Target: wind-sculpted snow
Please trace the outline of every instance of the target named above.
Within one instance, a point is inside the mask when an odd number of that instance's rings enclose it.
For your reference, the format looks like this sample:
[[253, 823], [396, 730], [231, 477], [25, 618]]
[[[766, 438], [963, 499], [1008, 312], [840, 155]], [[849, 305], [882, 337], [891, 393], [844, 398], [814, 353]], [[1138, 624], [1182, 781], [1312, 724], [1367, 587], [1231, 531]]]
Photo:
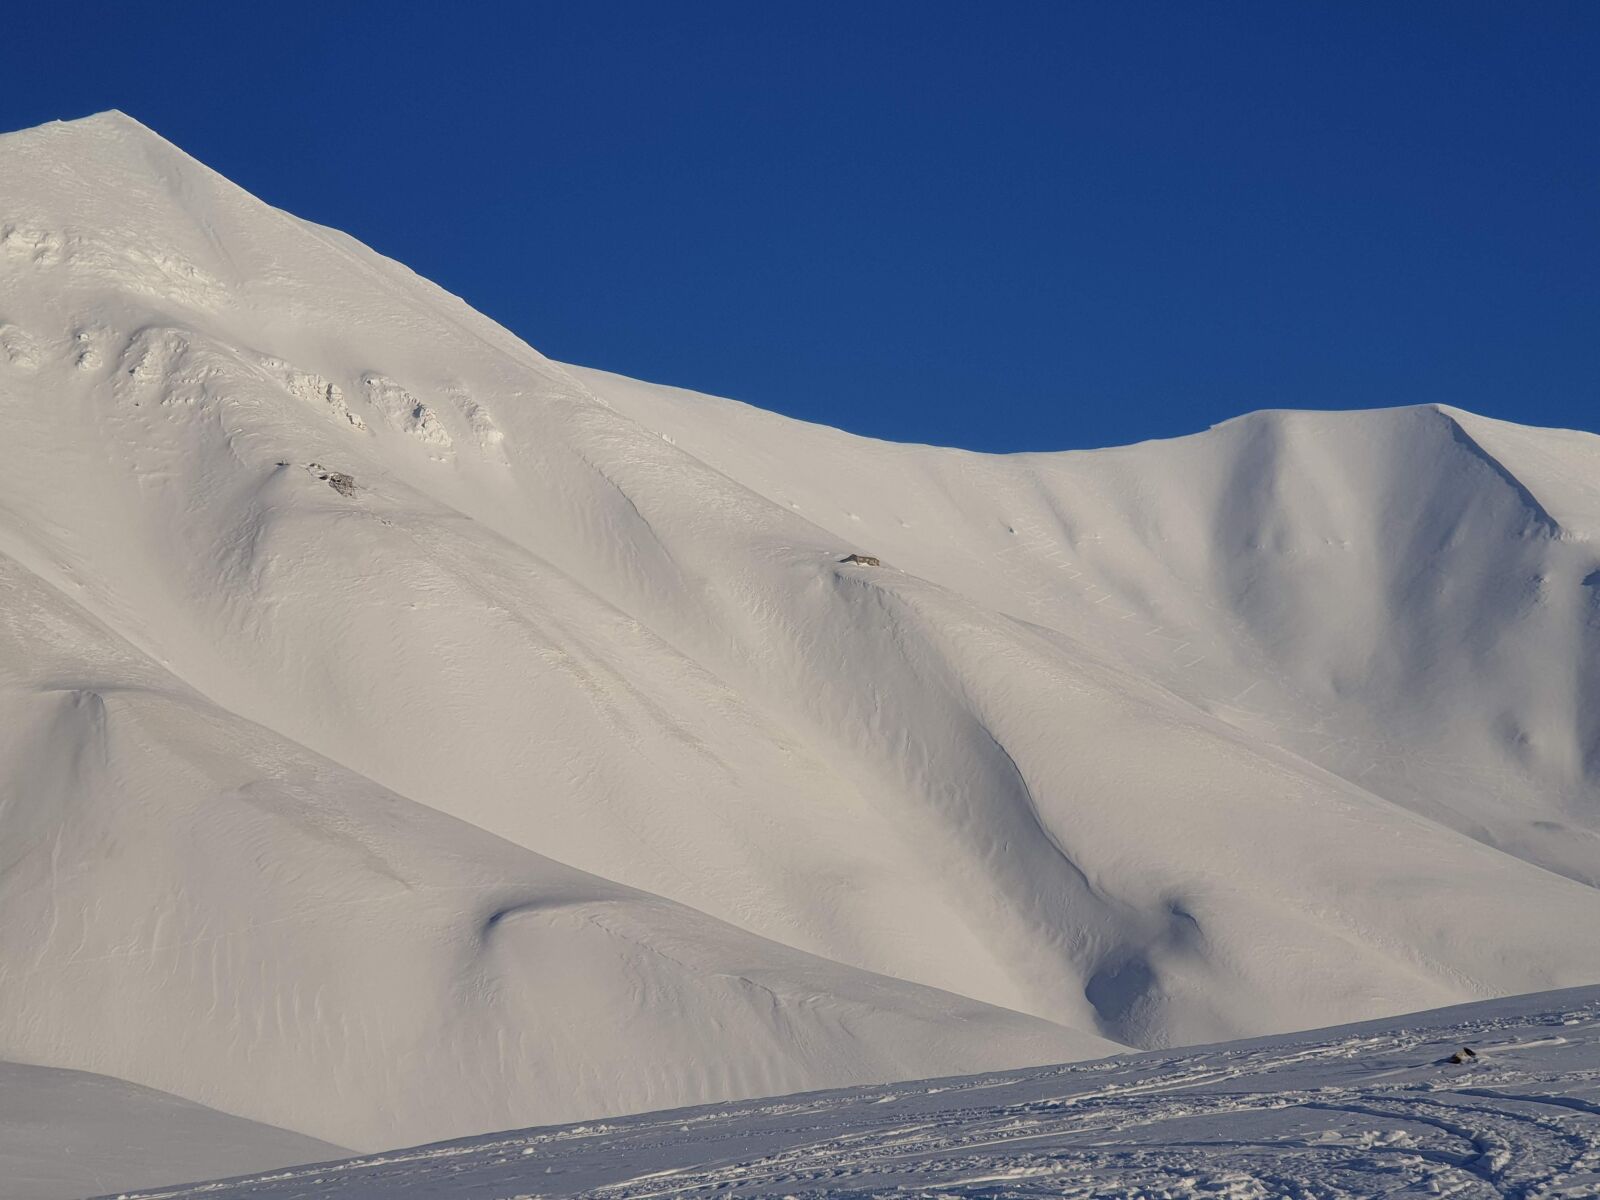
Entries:
[[1504, 426], [1447, 409], [1253, 414], [1194, 437], [1100, 452], [1000, 457], [868, 441], [714, 399], [552, 363], [453, 297], [345, 236], [274, 210], [114, 113], [0, 138], [0, 789], [0, 1056], [101, 1072], [356, 1147], [719, 1099], [1261, 1034], [1600, 979], [1599, 587], [1600, 438]]
[[389, 1196], [518, 1197], [656, 1200], [665, 1197], [1066, 1197], [1078, 1200], [1196, 1200], [1200, 1198], [1362, 1200], [1375, 1196], [1590, 1197], [1600, 1193], [1600, 988], [1490, 1002], [1319, 1032], [1070, 1066], [832, 1092], [498, 1135], [283, 1171], [253, 1178], [135, 1193], [129, 1200], [366, 1200]]

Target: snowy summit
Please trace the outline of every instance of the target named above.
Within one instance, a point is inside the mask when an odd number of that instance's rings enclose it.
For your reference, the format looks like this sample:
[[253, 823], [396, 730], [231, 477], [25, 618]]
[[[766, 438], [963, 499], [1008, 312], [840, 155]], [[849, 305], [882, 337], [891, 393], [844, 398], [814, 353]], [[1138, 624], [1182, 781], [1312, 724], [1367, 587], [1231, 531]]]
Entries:
[[[256, 200], [126, 116], [106, 114], [0, 137], [0, 1060], [0, 1128], [0, 1197], [82, 1196], [502, 1130], [803, 1091], [1022, 1068], [1305, 1029], [1600, 981], [1600, 437], [1508, 425], [1449, 408], [1251, 414], [1187, 438], [1093, 452], [996, 456], [862, 439], [723, 400], [553, 362], [400, 264]], [[163, 1112], [201, 1132], [91, 1162], [72, 1146]], [[48, 1093], [52, 1142], [28, 1122]]]

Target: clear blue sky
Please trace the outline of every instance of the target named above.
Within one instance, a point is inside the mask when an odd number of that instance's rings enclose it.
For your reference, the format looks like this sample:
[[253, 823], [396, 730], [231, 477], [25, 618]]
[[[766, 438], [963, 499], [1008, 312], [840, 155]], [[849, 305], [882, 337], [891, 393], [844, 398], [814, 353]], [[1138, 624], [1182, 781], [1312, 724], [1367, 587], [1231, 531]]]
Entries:
[[1513, 420], [1600, 429], [1600, 3], [940, 3], [353, 4], [12, 4], [0, 25], [0, 125], [13, 128], [120, 107], [266, 200], [349, 232], [455, 291], [551, 356], [726, 395], [876, 436], [1004, 450], [1090, 446], [1182, 433], [1260, 406], [1364, 407], [1440, 400]]

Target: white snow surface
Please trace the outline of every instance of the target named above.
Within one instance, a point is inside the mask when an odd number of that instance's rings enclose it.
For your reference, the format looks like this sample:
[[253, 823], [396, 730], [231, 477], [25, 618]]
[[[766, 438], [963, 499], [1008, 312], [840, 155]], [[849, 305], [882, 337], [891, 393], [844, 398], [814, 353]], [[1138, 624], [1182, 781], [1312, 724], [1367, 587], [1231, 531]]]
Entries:
[[293, 1133], [229, 1116], [160, 1092], [94, 1074], [0, 1062], [0, 1200], [70, 1200], [103, 1190], [171, 1183], [176, 1180], [340, 1158], [349, 1152]]
[[1505, 999], [1322, 1031], [1015, 1072], [810, 1094], [496, 1135], [228, 1181], [137, 1193], [141, 1200], [368, 1200], [399, 1195], [484, 1200], [584, 1197], [600, 1200], [659, 1200], [664, 1197], [1064, 1197], [1070, 1200], [1364, 1200], [1379, 1196], [1588, 1199], [1600, 1194], [1600, 987]]
[[1296, 1029], [1600, 980], [1600, 437], [1512, 426], [1440, 407], [1347, 413], [1261, 412], [1187, 438], [1104, 451], [1000, 456], [869, 441], [722, 400], [554, 363], [394, 261], [254, 199], [127, 117], [108, 114], [0, 137], [0, 1058], [110, 1074], [251, 1119], [361, 1149], [757, 1095], [1003, 1068]]

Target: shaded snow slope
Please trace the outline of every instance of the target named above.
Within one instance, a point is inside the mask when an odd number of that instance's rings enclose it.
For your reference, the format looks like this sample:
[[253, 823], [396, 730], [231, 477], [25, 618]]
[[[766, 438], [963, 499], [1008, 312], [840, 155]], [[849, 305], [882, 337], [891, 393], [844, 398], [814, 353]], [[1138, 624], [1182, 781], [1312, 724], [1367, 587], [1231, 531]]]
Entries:
[[0, 1200], [72, 1200], [111, 1188], [146, 1187], [194, 1177], [234, 1174], [339, 1157], [348, 1153], [333, 1145], [227, 1115], [160, 1092], [94, 1074], [0, 1062]]
[[1192, 438], [1095, 453], [998, 457], [867, 441], [716, 400], [556, 364], [393, 261], [256, 201], [129, 119], [113, 114], [0, 138], [0, 606], [5, 870], [0, 876], [0, 1054], [106, 1072], [351, 1145], [366, 1145], [773, 1091], [1066, 1058], [1293, 1028], [1600, 979], [1593, 708], [1595, 438], [1498, 426], [1451, 410], [1252, 415]]
[[1600, 989], [1590, 988], [1489, 1002], [1311, 1033], [1061, 1067], [834, 1092], [497, 1135], [240, 1180], [138, 1193], [147, 1200], [202, 1196], [217, 1200], [358, 1200], [395, 1195], [484, 1199], [512, 1196], [622, 1200], [667, 1197], [859, 1196], [1066, 1197], [1082, 1200], [1315, 1197], [1324, 1200], [1396, 1196], [1588, 1198], [1600, 1193]]

